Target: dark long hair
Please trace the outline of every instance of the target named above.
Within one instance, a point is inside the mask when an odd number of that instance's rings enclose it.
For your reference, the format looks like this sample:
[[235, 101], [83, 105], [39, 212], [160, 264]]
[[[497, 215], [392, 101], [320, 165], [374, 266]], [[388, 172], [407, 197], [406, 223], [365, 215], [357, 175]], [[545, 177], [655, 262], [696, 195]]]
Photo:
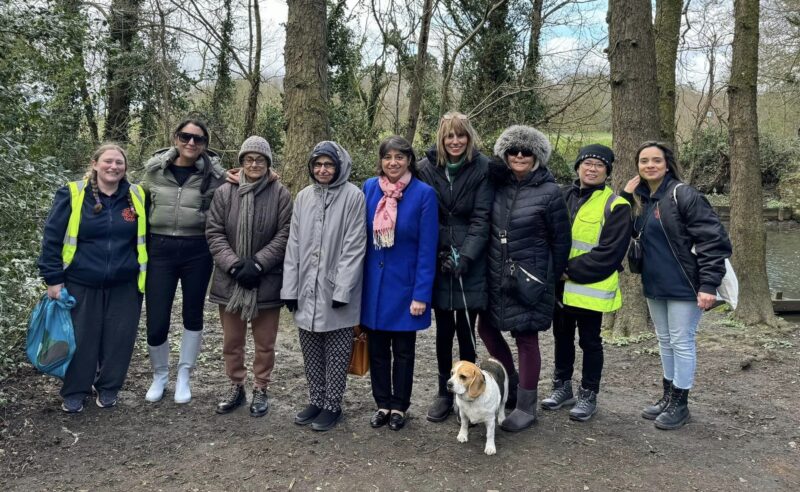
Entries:
[[682, 181], [682, 169], [676, 159], [673, 151], [669, 145], [663, 142], [657, 141], [646, 141], [639, 146], [636, 153], [635, 163], [638, 173], [638, 161], [641, 153], [645, 148], [655, 147], [662, 151], [667, 165], [667, 172], [670, 172], [674, 178]]
[[[635, 165], [638, 173], [638, 163], [641, 152], [646, 149], [651, 147], [655, 147], [662, 151], [667, 167], [667, 173], [671, 173], [674, 178], [682, 182], [682, 170], [678, 162], [671, 147], [667, 144], [663, 142], [653, 140], [651, 141], [646, 141], [640, 145], [636, 152]], [[634, 201], [634, 213], [639, 214], [643, 209], [640, 197], [634, 191], [633, 195]]]
[[418, 178], [418, 172], [416, 164], [416, 158], [411, 144], [404, 138], [396, 134], [385, 139], [380, 143], [379, 152], [379, 158], [377, 164], [377, 176], [383, 176], [384, 174], [381, 163], [382, 160], [390, 150], [395, 150], [407, 156], [409, 160], [409, 170], [414, 178]]

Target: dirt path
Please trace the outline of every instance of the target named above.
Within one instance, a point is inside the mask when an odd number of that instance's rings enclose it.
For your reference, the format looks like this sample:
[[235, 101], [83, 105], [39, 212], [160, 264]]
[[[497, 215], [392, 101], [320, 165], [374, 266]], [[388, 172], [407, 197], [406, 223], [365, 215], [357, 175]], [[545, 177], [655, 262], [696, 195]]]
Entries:
[[[206, 347], [193, 384], [194, 401], [181, 407], [172, 402], [171, 393], [160, 403], [148, 404], [142, 399], [150, 379], [143, 338], [139, 342], [118, 408], [106, 411], [89, 404], [81, 415], [68, 416], [59, 410], [58, 386], [49, 378], [26, 369], [2, 386], [7, 403], [0, 411], [0, 482], [3, 490], [366, 490], [443, 490], [466, 491], [509, 490], [798, 490], [800, 472], [800, 329], [795, 324], [769, 335], [734, 326], [720, 313], [707, 314], [701, 328], [697, 385], [690, 398], [693, 422], [678, 432], [663, 432], [639, 417], [640, 408], [660, 392], [660, 366], [653, 337], [622, 347], [606, 344], [606, 366], [598, 416], [588, 423], [569, 422], [566, 410], [542, 414], [536, 427], [516, 435], [498, 431], [496, 456], [483, 455], [484, 427], [472, 428], [468, 444], [457, 443], [455, 418], [434, 425], [423, 418], [435, 391], [434, 337], [431, 329], [419, 337], [410, 424], [400, 432], [369, 428], [368, 421], [374, 407], [367, 378], [350, 377], [344, 404], [345, 419], [333, 432], [319, 433], [292, 424], [293, 414], [306, 403], [306, 386], [295, 328], [285, 318], [279, 340], [270, 414], [259, 420], [250, 417], [245, 407], [225, 417], [213, 413], [216, 397], [225, 384], [221, 358], [221, 335], [215, 310], [209, 307]], [[547, 332], [542, 338], [543, 366], [541, 392], [548, 391], [552, 359], [552, 336]]]

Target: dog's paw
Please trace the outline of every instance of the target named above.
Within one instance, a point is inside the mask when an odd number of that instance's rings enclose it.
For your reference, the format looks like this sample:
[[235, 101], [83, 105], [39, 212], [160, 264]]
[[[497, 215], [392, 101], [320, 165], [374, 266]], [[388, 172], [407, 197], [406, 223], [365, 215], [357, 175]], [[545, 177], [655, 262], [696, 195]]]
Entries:
[[491, 444], [487, 443], [485, 447], [484, 452], [486, 455], [492, 455], [496, 454], [496, 449], [494, 445], [495, 444]]
[[457, 436], [457, 440], [462, 443], [463, 443], [468, 441], [468, 434], [465, 432], [459, 432]]

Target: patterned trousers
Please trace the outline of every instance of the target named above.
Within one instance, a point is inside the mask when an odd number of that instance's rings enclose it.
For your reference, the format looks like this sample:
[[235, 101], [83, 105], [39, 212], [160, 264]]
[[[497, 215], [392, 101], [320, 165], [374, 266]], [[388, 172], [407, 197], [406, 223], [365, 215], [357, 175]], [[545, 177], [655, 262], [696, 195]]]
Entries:
[[353, 344], [353, 328], [348, 327], [328, 332], [312, 332], [299, 328], [299, 339], [304, 359], [304, 366], [309, 388], [310, 402], [314, 406], [336, 412], [340, 410], [343, 396], [346, 386], [347, 372], [351, 356]]

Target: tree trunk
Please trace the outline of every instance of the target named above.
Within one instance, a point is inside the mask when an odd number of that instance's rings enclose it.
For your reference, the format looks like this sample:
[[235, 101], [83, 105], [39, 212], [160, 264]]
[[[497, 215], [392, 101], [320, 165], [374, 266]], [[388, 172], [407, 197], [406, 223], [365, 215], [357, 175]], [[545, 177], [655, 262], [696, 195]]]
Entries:
[[131, 66], [134, 43], [137, 33], [139, 17], [139, 10], [143, 0], [113, 0], [110, 8], [109, 35], [110, 41], [108, 50], [106, 90], [108, 95], [106, 124], [104, 134], [104, 139], [124, 143], [128, 141], [128, 133], [130, 106], [132, 98], [132, 89], [131, 84], [134, 79], [132, 72], [138, 68]]
[[659, 95], [659, 111], [661, 123], [660, 138], [675, 149], [675, 127], [676, 93], [675, 73], [683, 0], [657, 0], [654, 30], [655, 40], [655, 50], [657, 66], [657, 76]]
[[[252, 5], [255, 28], [255, 45], [251, 54], [251, 70], [248, 77], [250, 85], [247, 107], [245, 116], [244, 135], [246, 138], [254, 134], [257, 115], [258, 100], [260, 92], [261, 72], [262, 39], [261, 28], [261, 22], [259, 0], [252, 0]], [[323, 17], [322, 21], [325, 22], [327, 18]], [[323, 62], [327, 61], [323, 55]], [[323, 35], [323, 44], [325, 39]]]
[[283, 159], [284, 165], [281, 171], [284, 183], [291, 188], [293, 192], [299, 191], [308, 181], [306, 166], [307, 157], [315, 144], [329, 137], [328, 96], [328, 74], [326, 36], [320, 29], [326, 29], [326, 0], [288, 0], [288, 13], [284, 56], [286, 71], [284, 82], [284, 110], [286, 121], [286, 140]]
[[406, 126], [405, 135], [406, 139], [413, 145], [423, 95], [424, 77], [426, 65], [428, 41], [431, 22], [435, 5], [435, 0], [424, 0], [417, 54], [413, 76], [411, 82], [408, 116], [408, 121]]
[[[658, 138], [660, 129], [659, 123], [658, 92], [656, 82], [656, 67], [655, 46], [651, 20], [651, 5], [649, 0], [610, 0], [607, 20], [609, 25], [609, 49], [613, 144], [616, 156], [613, 177], [614, 188], [620, 190], [628, 180], [638, 172], [635, 162], [635, 150], [644, 141]], [[642, 295], [639, 276], [623, 273], [620, 278], [624, 304], [614, 317], [613, 330], [615, 336], [629, 336], [647, 329], [647, 307]]]
[[533, 0], [531, 11], [529, 16], [531, 25], [530, 30], [528, 52], [526, 58], [524, 70], [526, 74], [526, 79], [535, 80], [538, 64], [540, 57], [540, 43], [541, 31], [543, 23], [543, 17], [542, 12], [544, 0]]
[[739, 281], [740, 295], [735, 317], [749, 325], [777, 326], [777, 320], [773, 312], [766, 271], [766, 235], [762, 213], [762, 187], [759, 160], [757, 105], [758, 46], [759, 42], [759, 0], [734, 0], [734, 36], [732, 48], [731, 75], [728, 89], [729, 103], [729, 128], [731, 179], [731, 215], [730, 224], [734, 255], [733, 260]]

